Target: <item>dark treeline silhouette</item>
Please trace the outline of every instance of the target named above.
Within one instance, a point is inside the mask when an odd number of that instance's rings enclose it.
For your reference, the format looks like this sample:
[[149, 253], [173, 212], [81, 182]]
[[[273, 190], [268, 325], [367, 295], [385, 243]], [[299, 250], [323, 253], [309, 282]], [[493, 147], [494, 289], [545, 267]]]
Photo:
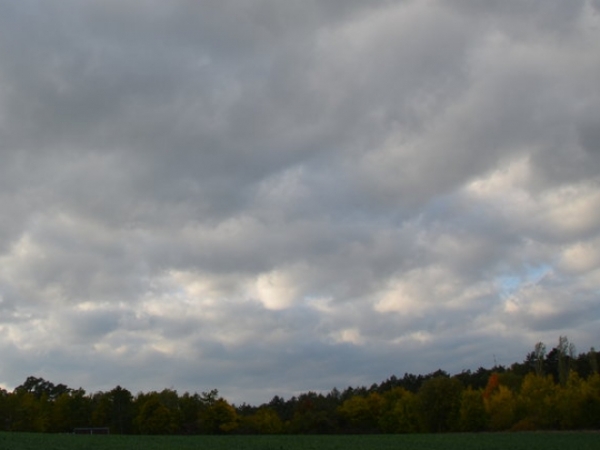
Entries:
[[561, 335], [558, 345], [547, 352], [544, 344], [538, 343], [522, 363], [463, 371], [452, 376], [442, 370], [424, 375], [405, 374], [401, 379], [395, 376], [369, 387], [349, 387], [342, 391], [335, 388], [327, 394], [308, 392], [286, 400], [276, 395], [269, 403], [258, 406], [243, 404], [237, 407], [218, 395], [218, 390], [189, 394], [167, 389], [134, 395], [126, 389], [118, 386], [107, 392], [86, 393], [82, 388], [74, 389], [31, 376], [11, 393], [0, 389], [0, 431], [71, 432], [76, 428], [95, 427], [108, 427], [111, 433], [128, 434], [222, 434], [335, 433], [398, 433], [521, 430], [600, 429], [600, 377], [598, 370], [600, 359], [595, 349], [576, 355], [574, 346]]

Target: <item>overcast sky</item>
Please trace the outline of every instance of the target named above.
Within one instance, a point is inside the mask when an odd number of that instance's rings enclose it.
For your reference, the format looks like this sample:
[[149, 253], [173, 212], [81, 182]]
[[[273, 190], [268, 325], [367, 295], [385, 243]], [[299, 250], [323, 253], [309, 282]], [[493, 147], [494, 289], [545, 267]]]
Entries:
[[552, 348], [564, 334], [583, 352], [600, 341], [600, 0], [84, 0], [0, 0], [0, 384], [11, 390], [31, 375], [93, 392], [123, 386], [134, 392], [171, 388], [199, 392], [215, 388], [230, 401], [256, 404], [304, 392], [371, 384], [403, 373], [427, 373], [440, 368], [451, 372], [522, 361], [538, 340]]

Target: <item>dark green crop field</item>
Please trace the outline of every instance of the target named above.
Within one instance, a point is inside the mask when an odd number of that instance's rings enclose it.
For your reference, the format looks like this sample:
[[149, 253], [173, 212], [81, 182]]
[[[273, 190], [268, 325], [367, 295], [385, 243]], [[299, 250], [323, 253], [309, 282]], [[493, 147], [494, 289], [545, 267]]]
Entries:
[[600, 433], [590, 432], [532, 432], [525, 433], [439, 434], [389, 435], [295, 436], [291, 435], [273, 436], [123, 436], [116, 435], [104, 436], [90, 436], [59, 434], [0, 433], [0, 449], [21, 450], [134, 450], [138, 449], [149, 450], [303, 450], [376, 450], [454, 450], [562, 450], [566, 449], [589, 450], [600, 450]]

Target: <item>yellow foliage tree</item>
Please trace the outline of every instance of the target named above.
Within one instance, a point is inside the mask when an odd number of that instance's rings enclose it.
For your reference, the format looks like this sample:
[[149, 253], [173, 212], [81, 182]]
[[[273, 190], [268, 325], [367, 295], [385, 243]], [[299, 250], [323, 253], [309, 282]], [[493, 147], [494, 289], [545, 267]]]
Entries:
[[419, 414], [418, 403], [416, 395], [409, 391], [401, 387], [397, 387], [383, 394], [384, 406], [379, 421], [379, 427], [383, 432], [390, 433], [410, 433], [419, 431]]
[[385, 401], [383, 397], [378, 393], [374, 392], [365, 397], [360, 395], [353, 396], [344, 402], [338, 409], [339, 414], [348, 424], [354, 431], [373, 431], [377, 429], [378, 424]]
[[493, 431], [497, 431], [510, 429], [514, 424], [516, 420], [517, 402], [513, 393], [510, 389], [502, 385], [499, 385], [496, 391], [491, 394], [485, 401], [485, 409], [489, 417], [489, 428]]
[[222, 434], [231, 432], [239, 426], [239, 419], [235, 408], [228, 403], [225, 399], [219, 398], [212, 404], [202, 411], [200, 420], [202, 428], [209, 433], [218, 434]]
[[252, 433], [265, 434], [278, 434], [283, 432], [283, 424], [277, 413], [272, 409], [268, 407], [261, 407], [253, 414], [245, 418], [244, 419], [244, 428]]
[[557, 402], [557, 387], [550, 375], [544, 377], [530, 373], [524, 377], [519, 396], [519, 407], [522, 411], [527, 425], [525, 428], [542, 429], [547, 429], [556, 428], [558, 419]]
[[566, 384], [558, 389], [556, 400], [556, 404], [559, 424], [562, 429], [574, 429], [582, 427], [583, 420], [582, 413], [582, 407], [584, 402], [585, 396], [584, 382], [575, 371], [570, 371]]
[[143, 404], [139, 414], [136, 419], [139, 431], [143, 434], [171, 434], [177, 431], [177, 427], [175, 415], [171, 410], [161, 403], [157, 395], [151, 395]]
[[463, 391], [461, 396], [460, 417], [460, 429], [463, 431], [482, 431], [488, 428], [488, 415], [484, 404], [483, 391], [481, 390], [475, 390], [470, 387]]

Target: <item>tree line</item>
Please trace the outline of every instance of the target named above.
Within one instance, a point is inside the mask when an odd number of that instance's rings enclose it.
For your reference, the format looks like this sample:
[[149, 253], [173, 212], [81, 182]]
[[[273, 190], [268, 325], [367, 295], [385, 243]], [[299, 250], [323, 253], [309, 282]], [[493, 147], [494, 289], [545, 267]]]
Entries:
[[6, 431], [51, 432], [71, 432], [74, 428], [91, 427], [109, 427], [111, 433], [126, 434], [234, 434], [325, 433], [403, 433], [471, 431], [600, 429], [600, 393], [599, 354], [594, 350], [576, 355], [574, 346], [562, 335], [557, 346], [547, 352], [544, 343], [538, 343], [522, 362], [513, 364], [508, 367], [496, 365], [489, 369], [481, 367], [475, 371], [467, 370], [452, 376], [442, 370], [424, 375], [405, 374], [401, 379], [395, 376], [369, 387], [348, 387], [343, 392], [335, 388], [327, 393], [308, 392], [286, 400], [278, 396], [261, 406], [235, 405], [220, 396], [216, 389], [200, 393], [179, 393], [172, 389], [134, 394], [120, 386], [106, 392], [87, 393], [82, 388], [73, 389], [63, 384], [56, 385], [42, 378], [31, 376], [11, 392], [0, 390], [0, 429]]

